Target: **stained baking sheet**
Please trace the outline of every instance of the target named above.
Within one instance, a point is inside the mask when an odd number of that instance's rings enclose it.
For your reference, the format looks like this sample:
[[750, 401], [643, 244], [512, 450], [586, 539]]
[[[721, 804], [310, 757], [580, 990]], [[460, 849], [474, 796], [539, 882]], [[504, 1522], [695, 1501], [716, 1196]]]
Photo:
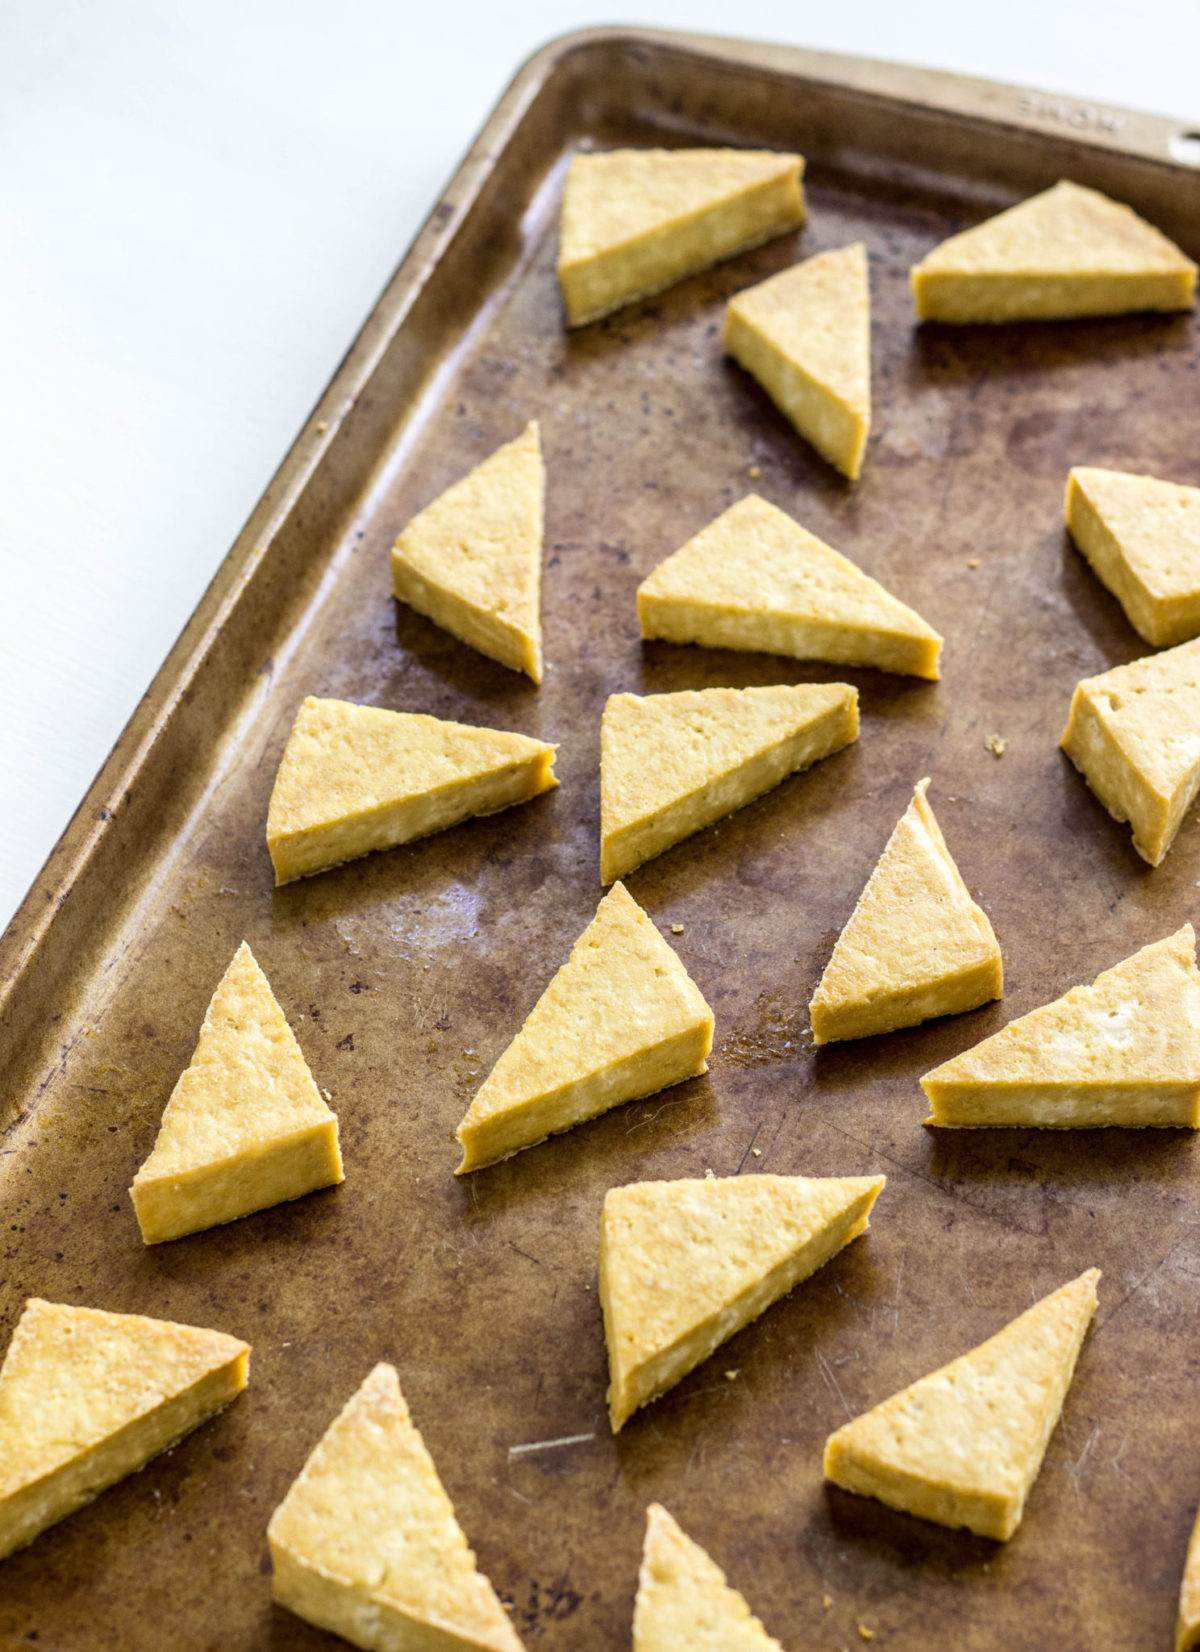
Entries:
[[[313, 1649], [333, 1642], [271, 1604], [265, 1525], [315, 1439], [376, 1359], [391, 1359], [471, 1540], [531, 1648], [626, 1647], [646, 1502], [660, 1499], [714, 1556], [788, 1648], [854, 1646], [987, 1649], [1166, 1645], [1200, 1474], [1192, 1401], [1200, 1358], [1196, 1146], [1185, 1132], [930, 1134], [916, 1079], [937, 1062], [1198, 913], [1200, 825], [1189, 819], [1165, 865], [1152, 873], [1056, 749], [1074, 681], [1144, 650], [1063, 536], [1060, 498], [1071, 463], [1109, 464], [1200, 483], [1195, 431], [1200, 350], [1190, 314], [997, 329], [913, 329], [907, 267], [945, 234], [1067, 173], [1139, 205], [1196, 254], [1200, 183], [1168, 158], [1171, 123], [1028, 97], [1017, 90], [766, 47], [606, 30], [551, 46], [522, 72], [424, 229], [2, 943], [3, 1339], [29, 1294], [218, 1326], [254, 1343], [251, 1387], [230, 1411], [0, 1567], [0, 1643], [68, 1649]], [[464, 1182], [455, 1180], [454, 1124], [598, 902], [598, 717], [609, 692], [841, 679], [861, 689], [861, 741], [633, 874], [629, 888], [667, 932], [717, 1014], [710, 1075], [611, 1114]], [[712, 1171], [888, 1175], [871, 1232], [612, 1439], [594, 1264], [599, 1204], [611, 1184]], [[994, 1331], [1037, 1296], [1092, 1264], [1102, 1267], [1101, 1308], [1021, 1532], [1002, 1548], [824, 1488], [820, 1449], [831, 1428]], [[126, 1194], [220, 975], [240, 940], [249, 939], [339, 1115], [348, 1177], [344, 1186], [171, 1245], [144, 1250]], [[262, 834], [270, 785], [297, 702], [309, 691], [496, 725], [560, 742], [560, 789], [520, 808], [275, 891]], [[640, 577], [722, 509], [753, 488], [857, 560], [946, 634], [941, 684], [640, 641], [633, 599]], [[619, 142], [779, 144], [808, 155], [809, 225], [580, 333], [563, 332], [552, 265], [560, 178], [573, 146]], [[922, 775], [964, 877], [990, 914], [1006, 957], [1004, 1004], [887, 1038], [813, 1051], [804, 1006], [878, 852]], [[540, 692], [390, 600], [387, 549], [408, 516], [536, 415], [548, 460], [545, 681]], [[724, 299], [798, 257], [862, 238], [871, 258], [876, 415], [863, 481], [850, 487], [817, 459], [719, 347]]]

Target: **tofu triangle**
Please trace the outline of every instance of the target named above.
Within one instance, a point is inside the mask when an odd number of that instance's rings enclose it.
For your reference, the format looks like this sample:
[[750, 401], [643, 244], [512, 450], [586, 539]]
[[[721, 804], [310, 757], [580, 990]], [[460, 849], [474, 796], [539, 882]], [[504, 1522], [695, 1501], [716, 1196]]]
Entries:
[[949, 1527], [965, 1527], [983, 1537], [1006, 1540], [1016, 1531], [1073, 1376], [1080, 1348], [1094, 1312], [1099, 1271], [1093, 1268], [1037, 1303], [987, 1341], [838, 1429], [825, 1443], [824, 1476], [846, 1490], [874, 1497], [893, 1507]]
[[847, 684], [704, 689], [641, 697], [624, 693], [608, 698], [601, 724], [601, 881], [612, 882], [669, 847], [762, 794], [790, 775], [853, 742], [858, 736], [858, 692]]
[[53, 1303], [34, 1298], [27, 1301], [0, 1369], [0, 1558], [12, 1552], [177, 1441], [236, 1396], [246, 1384], [249, 1345], [223, 1333], [139, 1316]]
[[521, 1652], [521, 1644], [489, 1580], [480, 1572], [420, 1434], [413, 1424], [393, 1366], [381, 1362], [369, 1374], [318, 1443], [268, 1525], [268, 1539], [274, 1567], [274, 1598], [308, 1622], [376, 1652], [403, 1646], [409, 1652]]
[[918, 318], [958, 323], [1053, 319], [1141, 310], [1174, 310], [1192, 307], [1198, 268], [1169, 239], [1129, 208], [1094, 190], [1066, 180], [942, 242], [912, 269], [911, 280]]
[[871, 420], [870, 367], [870, 300], [866, 247], [858, 243], [811, 257], [736, 295], [727, 306], [724, 333], [725, 350], [755, 377], [799, 432], [828, 462], [852, 480], [860, 476]]
[[886, 1178], [814, 1178], [760, 1175], [639, 1183], [609, 1190], [602, 1209], [599, 1257], [599, 1285], [610, 1367], [608, 1403], [614, 1433], [640, 1407], [666, 1391], [727, 1340], [866, 1229], [872, 1206]]
[[804, 163], [799, 155], [723, 148], [627, 149], [575, 155], [564, 186], [558, 261], [558, 272], [570, 326], [581, 326], [804, 222], [804, 203], [801, 184]]
[[1150, 864], [1157, 867], [1166, 855], [1200, 784], [1200, 643], [1198, 639], [1112, 669], [1076, 684], [1066, 729], [1059, 743], [1114, 819], [1131, 823], [1134, 849]]
[[130, 1192], [145, 1243], [159, 1243], [226, 1222], [343, 1180], [336, 1117], [321, 1097], [297, 1041], [247, 943], [242, 942], [210, 1001], [193, 1058], [171, 1093], [152, 1152], [136, 1173]]
[[476, 1095], [456, 1134], [464, 1152], [459, 1174], [488, 1165], [622, 1103], [705, 1072], [713, 1034], [713, 1014], [674, 951], [620, 882], [601, 901], [595, 916]]
[[1190, 1536], [1181, 1583], [1176, 1626], [1175, 1652], [1193, 1652], [1200, 1644], [1200, 1515], [1198, 1515]]
[[656, 1503], [649, 1506], [633, 1621], [633, 1652], [679, 1652], [685, 1648], [715, 1652], [782, 1652], [781, 1644], [769, 1635], [739, 1592], [728, 1584], [724, 1573], [698, 1544], [686, 1535], [666, 1509]]
[[302, 703], [286, 746], [270, 799], [266, 834], [278, 885], [380, 849], [394, 847], [469, 818], [520, 803], [557, 784], [553, 771], [555, 746], [517, 734], [446, 721], [424, 714], [403, 712], [310, 696]]
[[926, 796], [929, 780], [924, 778], [916, 787], [912, 801], [894, 830], [833, 951], [809, 1006], [815, 1043], [870, 1036], [918, 1024], [932, 1017], [961, 1013], [1002, 995], [1003, 975], [1000, 951], [988, 917], [971, 897], [951, 855]]
[[1196, 968], [1194, 931], [1190, 923], [1171, 936], [1147, 946], [1099, 976], [1092, 985], [1075, 986], [1062, 997], [1015, 1020], [999, 1032], [927, 1074], [920, 1082], [933, 1109], [927, 1123], [945, 1126], [1027, 1126], [1092, 1128], [1103, 1126], [1200, 1126], [1200, 1053], [1195, 1036], [1200, 1025], [1200, 972]]
[[942, 638], [922, 618], [854, 564], [773, 505], [752, 494], [724, 512], [685, 545], [656, 567], [637, 589], [638, 610], [643, 638], [771, 653], [888, 670], [937, 680]]
[[397, 539], [391, 555], [394, 595], [485, 655], [541, 683], [542, 674], [541, 585], [543, 553], [545, 478], [538, 423], [534, 420], [517, 439], [502, 446], [413, 518]]
[[1065, 508], [1067, 528], [1096, 574], [1120, 602], [1131, 624], [1147, 642], [1158, 648], [1174, 646], [1200, 634], [1200, 489], [1152, 477], [1080, 465], [1070, 471]]

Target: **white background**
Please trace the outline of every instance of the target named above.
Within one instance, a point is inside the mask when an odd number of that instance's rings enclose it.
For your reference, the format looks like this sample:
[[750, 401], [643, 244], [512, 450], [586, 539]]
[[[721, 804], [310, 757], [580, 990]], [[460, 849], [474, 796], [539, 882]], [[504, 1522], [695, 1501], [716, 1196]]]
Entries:
[[0, 925], [14, 910], [433, 200], [518, 64], [550, 36], [598, 22], [622, 21], [769, 39], [956, 70], [1200, 121], [1200, 0], [777, 0], [668, 0], [613, 17], [577, 0], [179, 0], [0, 0]]

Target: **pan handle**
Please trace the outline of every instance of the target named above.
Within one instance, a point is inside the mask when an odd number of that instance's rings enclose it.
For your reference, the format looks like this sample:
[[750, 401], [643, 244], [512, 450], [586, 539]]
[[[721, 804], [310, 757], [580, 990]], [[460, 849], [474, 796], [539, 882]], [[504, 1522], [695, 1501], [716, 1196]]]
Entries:
[[920, 106], [954, 118], [985, 122], [1018, 133], [1106, 150], [1171, 167], [1200, 170], [1200, 126], [1123, 107], [948, 72], [802, 48], [666, 30], [610, 27], [581, 30], [551, 41], [527, 63], [518, 80], [533, 71], [532, 78], [540, 81], [551, 67], [566, 57], [601, 45], [721, 59], [745, 67], [856, 91], [876, 98]]

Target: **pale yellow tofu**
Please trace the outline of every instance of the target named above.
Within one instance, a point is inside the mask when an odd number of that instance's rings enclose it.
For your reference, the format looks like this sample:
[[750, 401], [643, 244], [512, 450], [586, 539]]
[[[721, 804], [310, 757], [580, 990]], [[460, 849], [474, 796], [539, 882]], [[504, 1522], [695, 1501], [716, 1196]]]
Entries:
[[1198, 267], [1159, 231], [1127, 207], [1090, 188], [1064, 181], [939, 244], [910, 271], [918, 319], [957, 323], [986, 323], [1065, 318], [1148, 310], [1172, 311], [1194, 305]]
[[765, 652], [937, 678], [942, 637], [919, 616], [851, 562], [775, 506], [751, 494], [727, 510], [653, 570], [637, 589], [638, 612], [643, 638], [703, 646]]
[[714, 1026], [712, 1013], [675, 952], [619, 882], [602, 900], [595, 915], [476, 1095], [456, 1134], [464, 1152], [458, 1174], [488, 1165], [622, 1103], [707, 1071]]
[[139, 1316], [57, 1304], [31, 1297], [25, 1304], [0, 1370], [0, 1557], [8, 1555], [127, 1475], [134, 1472], [235, 1398], [246, 1385], [250, 1345], [222, 1333]]
[[1176, 1627], [1175, 1652], [1193, 1652], [1200, 1644], [1200, 1516], [1198, 1516], [1190, 1537], [1181, 1584]]
[[571, 328], [583, 325], [803, 223], [805, 212], [801, 183], [804, 161], [799, 155], [761, 151], [710, 148], [704, 149], [627, 149], [574, 155], [564, 186], [557, 271]]
[[534, 420], [519, 437], [498, 449], [413, 518], [396, 540], [391, 559], [394, 595], [480, 652], [540, 683], [542, 676], [541, 581], [543, 556], [545, 477], [538, 424]]
[[1034, 1305], [984, 1343], [843, 1426], [827, 1439], [824, 1457], [824, 1476], [846, 1490], [875, 1498], [895, 1508], [950, 1527], [965, 1527], [983, 1537], [1006, 1541], [1016, 1531], [1073, 1376], [1080, 1349], [1095, 1309], [1099, 1271], [1093, 1268]]
[[1081, 681], [1076, 687], [1061, 745], [1113, 818], [1131, 823], [1135, 850], [1154, 867], [1163, 860], [1200, 785], [1200, 643], [1200, 638]]
[[638, 1183], [609, 1190], [602, 1208], [599, 1255], [599, 1287], [609, 1359], [608, 1405], [614, 1434], [638, 1408], [668, 1390], [731, 1337], [865, 1230], [873, 1204], [886, 1178], [813, 1178], [749, 1174], [740, 1176]]
[[834, 467], [852, 480], [860, 476], [870, 427], [870, 296], [865, 246], [857, 244], [819, 254], [736, 295], [727, 306], [724, 333], [725, 350], [755, 377], [802, 436]]
[[647, 1508], [647, 1523], [633, 1619], [633, 1652], [784, 1652], [778, 1641], [769, 1636], [740, 1593], [728, 1584], [724, 1573], [701, 1547], [686, 1535], [666, 1509], [654, 1502]]
[[480, 1572], [420, 1434], [413, 1424], [393, 1366], [381, 1362], [371, 1372], [322, 1437], [270, 1521], [267, 1534], [274, 1569], [273, 1598], [299, 1616], [369, 1652], [521, 1652], [521, 1643], [490, 1583]]
[[213, 995], [192, 1060], [172, 1091], [152, 1153], [139, 1169], [129, 1191], [146, 1244], [174, 1239], [237, 1218], [343, 1180], [336, 1118], [319, 1093], [297, 1041], [247, 943], [242, 943]]
[[1200, 634], [1200, 489], [1145, 476], [1091, 467], [1075, 467], [1070, 471], [1065, 504], [1066, 524], [1072, 538], [1101, 581], [1120, 602], [1131, 624], [1147, 642], [1158, 648], [1179, 644]]
[[919, 781], [911, 804], [894, 830], [833, 951], [809, 1006], [815, 1043], [865, 1037], [918, 1024], [933, 1017], [962, 1013], [1002, 995], [1003, 973], [1001, 953], [988, 917], [970, 896], [926, 797], [929, 780]]
[[553, 773], [555, 746], [517, 734], [445, 721], [422, 714], [400, 712], [310, 696], [302, 703], [283, 755], [268, 809], [267, 838], [277, 886], [366, 854], [410, 841], [473, 817], [523, 802], [558, 784]]
[[601, 882], [608, 883], [765, 792], [786, 778], [858, 738], [858, 691], [845, 684], [703, 689], [644, 697], [622, 693], [608, 698], [601, 724]]
[[1139, 1127], [1200, 1127], [1200, 972], [1196, 968], [1194, 932], [1190, 923], [1171, 936], [1147, 946], [1098, 976], [1093, 984], [1074, 987], [1062, 997], [1032, 1011], [925, 1076], [920, 1082], [933, 1109], [926, 1123], [952, 1127], [1009, 1126], [1054, 1128]]

